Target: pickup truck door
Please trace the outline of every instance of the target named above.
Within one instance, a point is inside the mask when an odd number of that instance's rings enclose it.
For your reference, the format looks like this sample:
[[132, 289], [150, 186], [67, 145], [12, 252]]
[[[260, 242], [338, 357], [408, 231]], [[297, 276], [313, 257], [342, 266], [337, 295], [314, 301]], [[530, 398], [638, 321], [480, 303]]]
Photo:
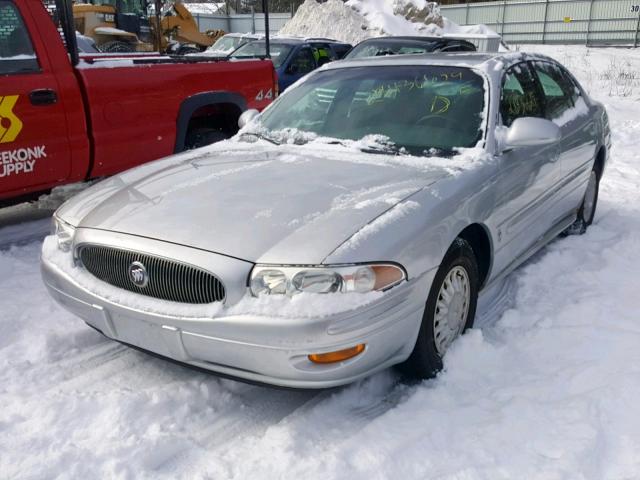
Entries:
[[26, 2], [16, 3], [12, 0], [0, 0], [0, 198], [8, 197], [48, 188], [68, 178], [71, 170], [71, 155], [64, 107], [60, 97], [57, 81], [47, 57], [45, 48], [27, 8]]

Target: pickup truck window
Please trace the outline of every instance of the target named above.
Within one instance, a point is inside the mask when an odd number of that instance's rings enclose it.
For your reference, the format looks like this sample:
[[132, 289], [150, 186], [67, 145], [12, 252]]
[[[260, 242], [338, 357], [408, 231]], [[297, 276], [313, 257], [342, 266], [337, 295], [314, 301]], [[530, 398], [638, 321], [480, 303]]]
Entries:
[[0, 74], [13, 74], [31, 72], [39, 70], [39, 66], [29, 35], [19, 12], [12, 2], [4, 0], [0, 0]]

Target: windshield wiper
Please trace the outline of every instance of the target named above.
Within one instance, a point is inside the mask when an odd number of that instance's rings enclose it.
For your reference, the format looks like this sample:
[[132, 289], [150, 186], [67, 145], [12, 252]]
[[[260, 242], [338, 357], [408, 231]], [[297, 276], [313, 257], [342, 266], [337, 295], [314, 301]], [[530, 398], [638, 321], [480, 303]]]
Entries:
[[[394, 145], [380, 145], [380, 147], [373, 146], [367, 147], [368, 146], [359, 147], [358, 150], [364, 153], [369, 153], [387, 155], [399, 155], [402, 153], [400, 148]], [[332, 140], [325, 143], [332, 145], [339, 145], [347, 147], [351, 145], [347, 142], [339, 140]]]
[[256, 137], [256, 138], [264, 140], [274, 145], [281, 145], [281, 143], [276, 140], [261, 133], [255, 132], [244, 132], [240, 135], [243, 136], [248, 135]]
[[400, 148], [396, 146], [386, 145], [378, 147], [364, 147], [359, 149], [361, 152], [368, 153], [386, 155], [399, 155], [402, 153]]

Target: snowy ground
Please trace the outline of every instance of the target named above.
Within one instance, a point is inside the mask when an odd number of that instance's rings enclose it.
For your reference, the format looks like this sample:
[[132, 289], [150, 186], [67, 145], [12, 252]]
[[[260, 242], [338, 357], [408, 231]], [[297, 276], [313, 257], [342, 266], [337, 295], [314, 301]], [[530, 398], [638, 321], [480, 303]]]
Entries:
[[640, 51], [574, 47], [536, 47], [566, 63], [596, 97], [607, 104], [614, 135], [612, 160], [604, 178], [596, 221], [586, 235], [557, 240], [507, 279], [497, 306], [486, 307], [477, 327], [456, 343], [446, 358], [444, 372], [435, 380], [404, 386], [391, 370], [349, 387], [325, 392], [286, 391], [248, 385], [195, 372], [137, 352], [105, 339], [50, 301], [39, 279], [38, 256], [46, 219], [0, 229], [0, 419], [0, 478], [261, 478], [536, 479], [640, 479], [640, 209], [640, 163], [637, 152], [640, 135]]

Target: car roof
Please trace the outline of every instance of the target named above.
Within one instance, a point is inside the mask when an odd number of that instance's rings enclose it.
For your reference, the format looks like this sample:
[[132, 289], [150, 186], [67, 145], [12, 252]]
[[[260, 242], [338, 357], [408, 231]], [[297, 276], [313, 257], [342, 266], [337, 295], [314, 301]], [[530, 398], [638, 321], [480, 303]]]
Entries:
[[362, 43], [380, 41], [401, 42], [405, 41], [428, 42], [441, 41], [445, 42], [462, 41], [467, 41], [463, 38], [455, 38], [439, 36], [434, 35], [432, 36], [384, 36], [367, 38], [359, 43]]
[[396, 66], [427, 65], [477, 68], [489, 71], [499, 72], [510, 65], [523, 61], [536, 59], [555, 62], [554, 60], [543, 55], [518, 52], [459, 52], [455, 53], [440, 53], [396, 55], [377, 57], [367, 57], [341, 60], [326, 64], [322, 69], [334, 69], [365, 66]]
[[[305, 43], [304, 39], [297, 38], [283, 37], [271, 37], [269, 41], [270, 44], [280, 44], [297, 45]], [[265, 43], [265, 39], [261, 39], [257, 41], [260, 42]]]
[[230, 32], [232, 33], [227, 33], [222, 36], [227, 37], [239, 37], [254, 38], [259, 39], [264, 37], [264, 35], [263, 34], [255, 33], [250, 33]]

